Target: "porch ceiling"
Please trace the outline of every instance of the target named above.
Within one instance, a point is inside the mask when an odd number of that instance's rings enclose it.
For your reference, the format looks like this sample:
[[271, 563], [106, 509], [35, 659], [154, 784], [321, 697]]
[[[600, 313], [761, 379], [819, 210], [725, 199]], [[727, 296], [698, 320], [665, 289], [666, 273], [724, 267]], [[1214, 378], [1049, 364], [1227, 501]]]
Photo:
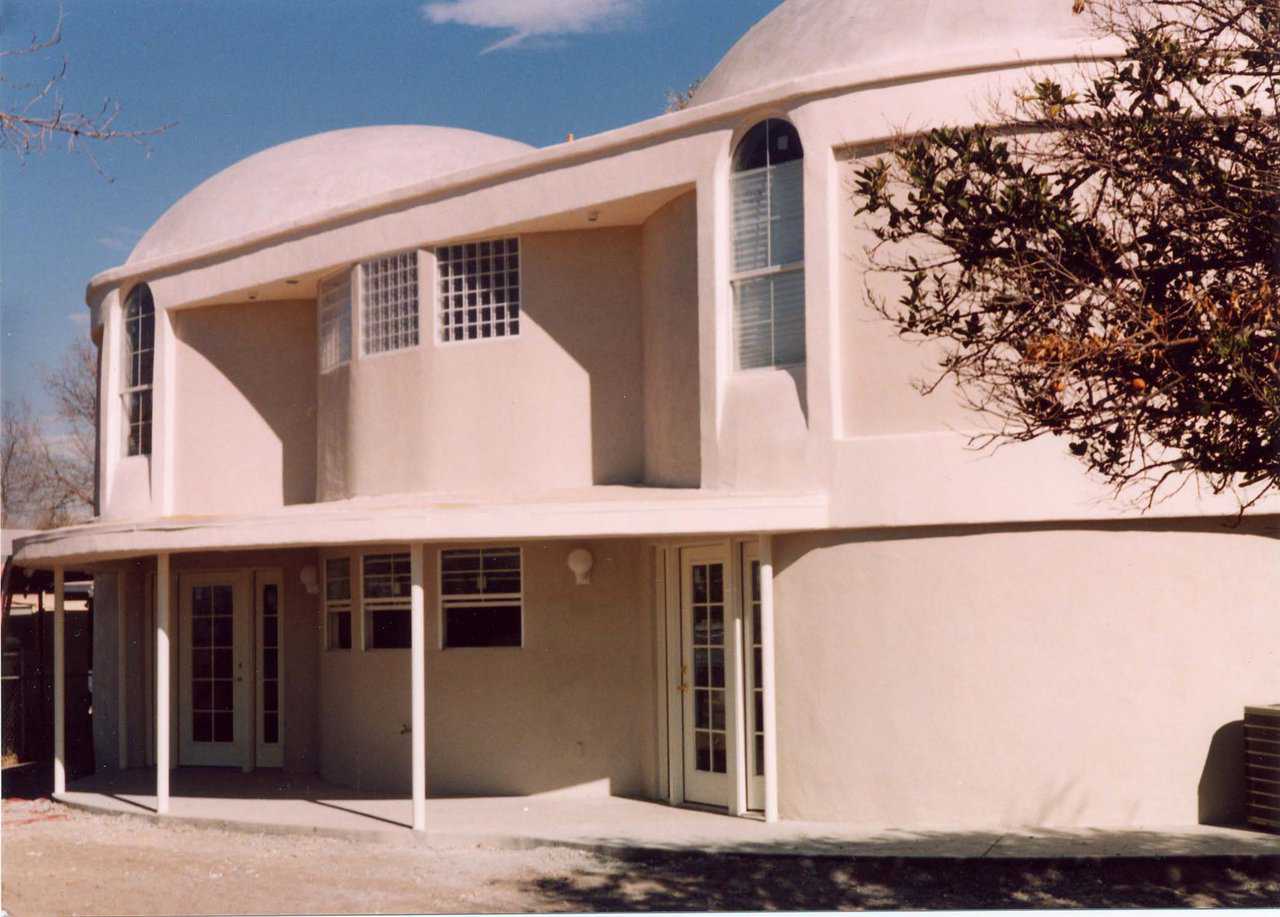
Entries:
[[827, 495], [810, 493], [742, 493], [618, 486], [602, 486], [519, 497], [484, 497], [442, 494], [399, 495], [290, 506], [258, 514], [217, 516], [177, 516], [138, 521], [102, 521], [33, 534], [17, 542], [15, 562], [29, 568], [95, 563], [157, 553], [441, 541], [626, 537], [663, 537], [694, 534], [773, 533], [827, 528], [829, 519]]

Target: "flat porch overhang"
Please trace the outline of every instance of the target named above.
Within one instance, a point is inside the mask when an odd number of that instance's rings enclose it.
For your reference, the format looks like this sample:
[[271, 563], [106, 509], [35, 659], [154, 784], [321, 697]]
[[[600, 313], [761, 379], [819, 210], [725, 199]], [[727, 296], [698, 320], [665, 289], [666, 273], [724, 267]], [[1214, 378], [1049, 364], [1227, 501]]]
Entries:
[[369, 497], [291, 506], [256, 514], [163, 517], [149, 520], [100, 521], [33, 534], [17, 542], [15, 562], [27, 568], [94, 564], [152, 554], [440, 541], [684, 536], [787, 532], [827, 528], [829, 524], [829, 497], [819, 493], [757, 493], [619, 486], [600, 486], [521, 497], [430, 494]]

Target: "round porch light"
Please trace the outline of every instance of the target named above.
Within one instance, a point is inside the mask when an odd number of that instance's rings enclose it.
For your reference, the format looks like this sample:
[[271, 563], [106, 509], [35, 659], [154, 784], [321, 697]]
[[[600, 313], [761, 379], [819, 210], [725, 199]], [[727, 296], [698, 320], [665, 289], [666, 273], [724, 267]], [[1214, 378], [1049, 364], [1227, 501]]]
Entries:
[[589, 574], [594, 562], [593, 556], [589, 550], [579, 548], [569, 553], [567, 561], [568, 567], [575, 576], [576, 585], [585, 585], [590, 583]]

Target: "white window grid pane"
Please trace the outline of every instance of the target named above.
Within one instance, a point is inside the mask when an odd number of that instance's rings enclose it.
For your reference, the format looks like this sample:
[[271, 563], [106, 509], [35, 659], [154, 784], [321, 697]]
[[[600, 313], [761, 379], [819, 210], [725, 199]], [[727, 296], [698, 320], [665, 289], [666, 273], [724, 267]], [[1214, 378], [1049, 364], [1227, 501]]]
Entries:
[[394, 609], [405, 609], [409, 608], [411, 580], [409, 553], [365, 555], [363, 559], [362, 581], [365, 610]]
[[518, 336], [519, 332], [521, 300], [519, 239], [508, 238], [444, 246], [436, 250], [438, 281], [437, 293], [438, 339], [443, 343]]
[[321, 283], [318, 298], [319, 355], [320, 371], [325, 372], [350, 361], [351, 350], [352, 291], [350, 271], [345, 272]]
[[481, 607], [487, 605], [507, 606], [520, 603], [522, 598], [522, 557], [520, 548], [451, 549], [441, 552], [441, 602], [446, 607]]
[[152, 414], [152, 400], [151, 396], [154, 368], [154, 335], [155, 323], [154, 308], [149, 292], [144, 285], [138, 285], [130, 294], [126, 302], [124, 319], [126, 379], [123, 395], [127, 422], [126, 455], [147, 455], [151, 454]]
[[325, 563], [326, 585], [326, 601], [331, 604], [338, 603], [349, 603], [351, 598], [351, 583], [350, 558], [328, 558]]
[[361, 319], [362, 351], [366, 356], [417, 346], [419, 341], [418, 253], [414, 250], [371, 260], [361, 265]]

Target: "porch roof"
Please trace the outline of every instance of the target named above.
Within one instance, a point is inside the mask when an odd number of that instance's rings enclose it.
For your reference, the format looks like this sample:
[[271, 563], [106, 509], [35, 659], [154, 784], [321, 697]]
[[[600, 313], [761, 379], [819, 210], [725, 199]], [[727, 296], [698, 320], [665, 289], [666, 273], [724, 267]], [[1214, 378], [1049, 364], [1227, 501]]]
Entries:
[[451, 494], [390, 495], [290, 506], [256, 514], [162, 517], [148, 520], [100, 521], [36, 533], [17, 541], [15, 562], [29, 568], [91, 564], [164, 552], [261, 549], [433, 541], [635, 537], [662, 537], [693, 534], [774, 533], [826, 528], [829, 522], [828, 496], [817, 493], [756, 493], [626, 486], [598, 486], [530, 495], [486, 496]]

